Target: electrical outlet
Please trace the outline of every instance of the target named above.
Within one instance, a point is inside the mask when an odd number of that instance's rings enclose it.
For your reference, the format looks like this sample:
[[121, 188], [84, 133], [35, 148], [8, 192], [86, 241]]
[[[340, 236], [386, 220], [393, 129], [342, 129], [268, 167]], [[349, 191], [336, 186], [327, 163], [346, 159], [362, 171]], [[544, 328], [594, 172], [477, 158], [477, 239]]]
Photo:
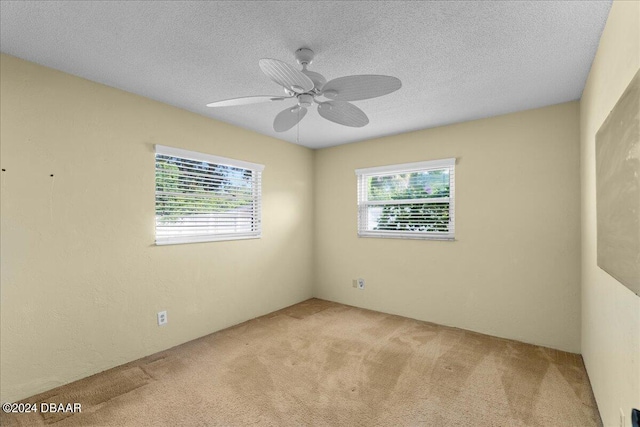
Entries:
[[361, 278], [357, 279], [357, 285], [358, 289], [363, 290], [365, 287], [365, 280]]
[[625, 417], [624, 412], [622, 408], [619, 408], [619, 427], [626, 427], [625, 424]]
[[358, 281], [357, 279], [353, 279], [352, 282], [352, 286], [353, 288], [357, 288], [358, 286]]
[[162, 326], [166, 325], [168, 320], [167, 317], [167, 311], [162, 311], [157, 313], [157, 320], [158, 326]]

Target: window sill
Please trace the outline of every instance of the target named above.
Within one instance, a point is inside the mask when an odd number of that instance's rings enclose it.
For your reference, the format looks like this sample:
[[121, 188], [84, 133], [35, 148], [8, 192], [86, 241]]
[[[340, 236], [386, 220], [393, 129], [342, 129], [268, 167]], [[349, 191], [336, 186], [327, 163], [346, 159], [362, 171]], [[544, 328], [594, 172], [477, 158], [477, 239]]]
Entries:
[[224, 236], [209, 236], [182, 238], [174, 238], [158, 240], [154, 241], [156, 246], [161, 246], [181, 244], [197, 243], [201, 243], [223, 241], [245, 240], [250, 239], [259, 239], [262, 237], [260, 233], [259, 235], [231, 236], [228, 235]]
[[359, 232], [357, 237], [370, 238], [386, 238], [397, 239], [420, 240], [427, 240], [450, 241], [455, 241], [455, 236], [451, 234], [423, 234], [403, 233], [399, 233], [363, 232]]

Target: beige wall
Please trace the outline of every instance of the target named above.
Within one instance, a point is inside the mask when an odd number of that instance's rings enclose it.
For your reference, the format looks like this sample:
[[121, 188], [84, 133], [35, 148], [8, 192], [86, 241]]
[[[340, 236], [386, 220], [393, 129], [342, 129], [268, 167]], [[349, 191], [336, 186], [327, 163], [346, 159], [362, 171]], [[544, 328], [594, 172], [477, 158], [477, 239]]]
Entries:
[[595, 135], [640, 66], [640, 1], [615, 1], [612, 6], [580, 104], [581, 112], [582, 241], [582, 352], [604, 425], [617, 427], [619, 422], [619, 410], [623, 409], [626, 419], [626, 425], [630, 425], [630, 412], [632, 405], [640, 409], [640, 298], [597, 266], [596, 225], [595, 148]]
[[[1, 187], [1, 401], [12, 401], [144, 356], [306, 299], [312, 296], [313, 151], [251, 132], [165, 105], [4, 55], [0, 59], [1, 93], [1, 163], [3, 169]], [[167, 145], [265, 164], [263, 179], [263, 239], [154, 247], [154, 144]], [[156, 327], [156, 311], [168, 310], [168, 326]]]
[[[316, 272], [315, 295], [325, 299], [574, 352], [580, 352], [580, 256], [579, 111], [577, 101], [545, 108], [320, 150], [316, 154]], [[356, 177], [353, 170], [360, 168], [451, 157], [456, 157], [456, 242], [365, 238], [357, 238]], [[353, 278], [366, 279], [366, 290], [357, 290], [351, 286]]]

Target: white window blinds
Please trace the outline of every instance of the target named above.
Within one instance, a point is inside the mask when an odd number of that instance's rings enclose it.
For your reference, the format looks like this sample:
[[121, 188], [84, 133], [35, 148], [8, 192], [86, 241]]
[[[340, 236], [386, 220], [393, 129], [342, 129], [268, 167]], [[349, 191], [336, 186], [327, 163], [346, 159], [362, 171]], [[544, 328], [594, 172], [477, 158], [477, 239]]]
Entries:
[[369, 168], [356, 170], [358, 190], [358, 236], [363, 237], [379, 237], [454, 240], [455, 231], [455, 206], [454, 202], [455, 184], [455, 158]]
[[168, 244], [256, 238], [261, 237], [261, 173], [265, 166], [257, 164], [164, 146], [156, 145], [155, 166], [156, 177], [155, 198], [156, 222], [156, 245]]

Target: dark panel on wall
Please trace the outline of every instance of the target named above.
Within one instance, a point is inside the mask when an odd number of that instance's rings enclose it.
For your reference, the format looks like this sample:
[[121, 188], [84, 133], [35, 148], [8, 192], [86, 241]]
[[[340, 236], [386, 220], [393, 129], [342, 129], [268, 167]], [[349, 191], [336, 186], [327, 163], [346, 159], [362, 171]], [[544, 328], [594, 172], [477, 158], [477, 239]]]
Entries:
[[598, 266], [640, 296], [640, 69], [596, 134], [596, 186], [597, 208], [597, 252]]

